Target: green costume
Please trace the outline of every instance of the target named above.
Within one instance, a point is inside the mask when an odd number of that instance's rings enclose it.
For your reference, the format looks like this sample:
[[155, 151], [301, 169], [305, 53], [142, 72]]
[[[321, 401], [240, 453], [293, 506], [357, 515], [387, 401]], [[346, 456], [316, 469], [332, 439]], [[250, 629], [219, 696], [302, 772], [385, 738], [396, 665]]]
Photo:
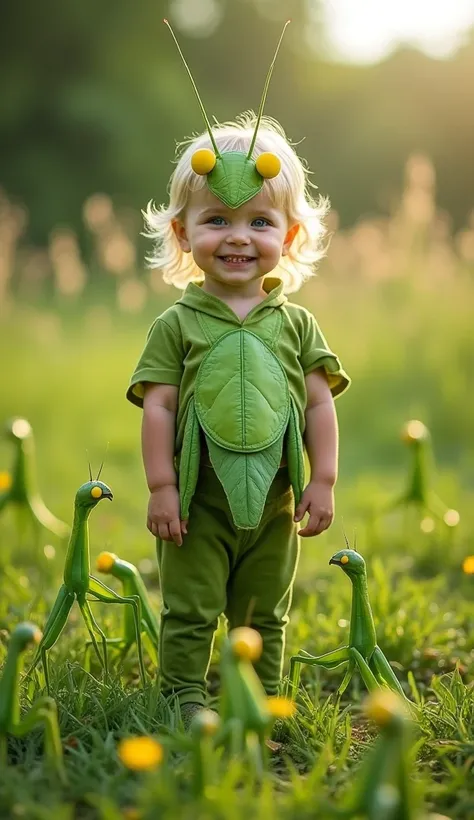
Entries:
[[[268, 694], [275, 694], [280, 679], [285, 629], [298, 555], [297, 525], [293, 521], [295, 499], [298, 504], [304, 487], [303, 433], [305, 422], [306, 393], [304, 375], [323, 366], [334, 397], [350, 383], [335, 354], [330, 351], [311, 313], [286, 299], [282, 281], [268, 278], [262, 282], [267, 296], [241, 320], [225, 302], [191, 282], [182, 297], [153, 323], [127, 394], [130, 401], [142, 408], [145, 382], [179, 385], [175, 458], [178, 472], [181, 520], [189, 518], [189, 526], [181, 547], [158, 540], [158, 554], [163, 600], [160, 648], [162, 692], [177, 693], [181, 702], [205, 702], [205, 680], [218, 616], [225, 611], [231, 628], [249, 624], [262, 634], [264, 651], [256, 669]], [[261, 191], [265, 180], [279, 175], [281, 160], [271, 152], [253, 155], [271, 74], [287, 23], [283, 30], [265, 82], [255, 129], [248, 151], [220, 151], [190, 71], [170, 27], [197, 96], [213, 149], [197, 149], [190, 160], [194, 173], [206, 176], [209, 189], [230, 208], [237, 208]], [[212, 466], [200, 464], [204, 437]], [[288, 467], [281, 467], [284, 453]]]
[[[331, 352], [312, 314], [301, 306], [288, 302], [279, 279], [266, 278], [262, 285], [268, 296], [251, 310], [243, 321], [220, 299], [191, 282], [181, 298], [154, 321], [126, 395], [131, 402], [143, 407], [143, 382], [174, 384], [179, 387], [175, 450], [181, 505], [181, 518], [189, 517], [188, 533], [179, 549], [174, 543], [157, 541], [163, 600], [160, 649], [163, 691], [179, 693], [181, 701], [206, 702], [204, 681], [218, 615], [225, 610], [232, 628], [246, 624], [250, 615], [251, 625], [263, 635], [264, 651], [257, 669], [268, 694], [275, 694], [280, 677], [286, 625], [298, 555], [297, 525], [293, 521], [294, 505], [303, 490], [303, 443], [306, 397], [305, 374], [324, 366], [333, 396], [339, 395], [350, 383], [335, 354]], [[213, 469], [200, 463], [202, 437], [206, 440]], [[279, 467], [285, 450], [288, 467]]]

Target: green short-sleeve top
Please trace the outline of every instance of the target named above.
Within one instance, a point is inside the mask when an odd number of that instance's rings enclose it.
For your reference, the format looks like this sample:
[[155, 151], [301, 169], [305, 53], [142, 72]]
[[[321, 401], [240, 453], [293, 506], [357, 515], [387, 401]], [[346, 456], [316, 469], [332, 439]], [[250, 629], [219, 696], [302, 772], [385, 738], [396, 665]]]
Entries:
[[255, 306], [242, 321], [227, 304], [217, 297], [203, 290], [200, 284], [190, 282], [181, 298], [154, 321], [148, 333], [145, 346], [133, 373], [126, 397], [139, 408], [143, 406], [144, 382], [173, 384], [179, 387], [176, 444], [176, 456], [182, 445], [187, 406], [193, 394], [197, 373], [204, 356], [221, 336], [237, 329], [246, 329], [257, 335], [273, 352], [280, 361], [287, 376], [289, 389], [297, 408], [300, 431], [304, 432], [306, 399], [305, 375], [317, 368], [324, 367], [333, 396], [337, 397], [349, 386], [350, 381], [335, 353], [331, 351], [313, 315], [305, 308], [289, 301], [284, 294], [281, 280], [268, 277], [262, 282], [267, 297]]

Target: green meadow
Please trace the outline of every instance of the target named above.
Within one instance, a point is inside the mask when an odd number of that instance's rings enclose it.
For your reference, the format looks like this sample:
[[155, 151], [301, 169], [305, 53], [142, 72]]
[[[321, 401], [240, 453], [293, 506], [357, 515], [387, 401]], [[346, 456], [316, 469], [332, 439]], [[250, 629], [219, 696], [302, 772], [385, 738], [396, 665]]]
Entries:
[[[449, 218], [435, 207], [430, 164], [420, 156], [408, 166], [406, 191], [390, 217], [374, 216], [340, 231], [334, 215], [327, 255], [316, 277], [290, 298], [311, 309], [354, 383], [337, 404], [340, 428], [340, 467], [334, 524], [325, 535], [303, 541], [287, 643], [287, 658], [301, 648], [318, 655], [348, 642], [352, 584], [328, 559], [349, 540], [365, 558], [378, 641], [408, 695], [422, 706], [414, 729], [410, 769], [415, 792], [413, 814], [385, 815], [396, 818], [443, 816], [459, 820], [474, 816], [474, 577], [468, 557], [474, 553], [474, 415], [472, 411], [474, 267], [474, 223], [453, 234]], [[29, 420], [35, 433], [37, 481], [46, 504], [60, 518], [70, 524], [75, 491], [105, 459], [102, 478], [113, 490], [114, 502], [99, 505], [90, 518], [92, 569], [100, 551], [109, 550], [139, 566], [157, 613], [160, 600], [153, 539], [145, 527], [147, 495], [140, 453], [140, 411], [125, 401], [125, 390], [150, 323], [178, 294], [136, 263], [135, 223], [110, 209], [105, 224], [100, 216], [111, 204], [97, 196], [85, 207], [87, 254], [72, 233], [58, 228], [47, 251], [16, 248], [14, 208], [4, 210], [3, 237], [10, 254], [0, 273], [0, 359], [1, 363], [0, 422], [19, 415]], [[360, 709], [366, 693], [357, 674], [340, 701], [335, 694], [344, 672], [303, 667], [296, 717], [277, 722], [272, 739], [278, 744], [263, 782], [255, 789], [242, 762], [234, 761], [198, 800], [189, 785], [192, 762], [185, 754], [166, 760], [154, 775], [141, 776], [126, 770], [117, 756], [117, 742], [131, 735], [169, 736], [180, 731], [179, 716], [158, 696], [154, 671], [147, 656], [148, 686], [141, 689], [134, 649], [122, 665], [113, 664], [109, 685], [93, 660], [89, 670], [84, 665], [85, 628], [75, 608], [63, 634], [51, 652], [52, 693], [57, 702], [68, 782], [63, 786], [44, 764], [41, 730], [9, 741], [9, 765], [0, 776], [0, 816], [36, 820], [146, 818], [300, 818], [326, 817], [326, 804], [343, 800], [377, 734]], [[23, 619], [43, 627], [61, 582], [66, 545], [43, 530], [39, 544], [27, 535], [19, 539], [14, 512], [7, 508], [0, 518], [0, 666], [4, 660], [11, 630]], [[373, 519], [374, 514], [406, 488], [414, 451], [400, 436], [405, 422], [420, 419], [430, 429], [433, 458], [428, 481], [447, 507], [459, 511], [459, 523], [453, 528], [413, 508]], [[41, 670], [20, 682], [21, 707], [25, 714], [45, 684]], [[94, 613], [109, 636], [120, 634], [121, 608], [94, 605]], [[219, 655], [225, 624], [220, 624], [210, 675], [211, 698], [219, 694]], [[11, 442], [0, 438], [0, 479], [6, 484], [13, 457]], [[119, 587], [111, 577], [103, 579], [119, 592]]]

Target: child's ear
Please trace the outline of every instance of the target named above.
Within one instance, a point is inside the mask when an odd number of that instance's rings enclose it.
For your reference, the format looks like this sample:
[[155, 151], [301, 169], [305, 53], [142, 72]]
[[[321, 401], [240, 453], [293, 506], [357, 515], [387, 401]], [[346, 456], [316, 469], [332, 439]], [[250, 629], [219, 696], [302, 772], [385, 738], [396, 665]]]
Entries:
[[171, 221], [172, 227], [180, 247], [183, 252], [190, 252], [191, 249], [189, 241], [187, 237], [185, 226], [181, 220], [176, 219]]
[[285, 237], [282, 249], [282, 255], [287, 255], [290, 249], [292, 243], [298, 232], [301, 224], [297, 223], [291, 227], [288, 231]]

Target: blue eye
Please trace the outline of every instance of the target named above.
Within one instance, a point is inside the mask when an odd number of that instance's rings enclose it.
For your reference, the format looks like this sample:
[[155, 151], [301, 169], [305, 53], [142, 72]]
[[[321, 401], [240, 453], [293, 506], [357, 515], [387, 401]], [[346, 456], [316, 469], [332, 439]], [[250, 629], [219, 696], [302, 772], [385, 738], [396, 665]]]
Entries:
[[220, 226], [224, 224], [225, 224], [225, 219], [221, 216], [213, 216], [215, 217], [211, 217], [206, 221], [210, 224], [218, 225]]
[[268, 220], [262, 217], [257, 217], [259, 218], [255, 218], [252, 222], [252, 226], [257, 228], [261, 228], [269, 226], [270, 224]]

